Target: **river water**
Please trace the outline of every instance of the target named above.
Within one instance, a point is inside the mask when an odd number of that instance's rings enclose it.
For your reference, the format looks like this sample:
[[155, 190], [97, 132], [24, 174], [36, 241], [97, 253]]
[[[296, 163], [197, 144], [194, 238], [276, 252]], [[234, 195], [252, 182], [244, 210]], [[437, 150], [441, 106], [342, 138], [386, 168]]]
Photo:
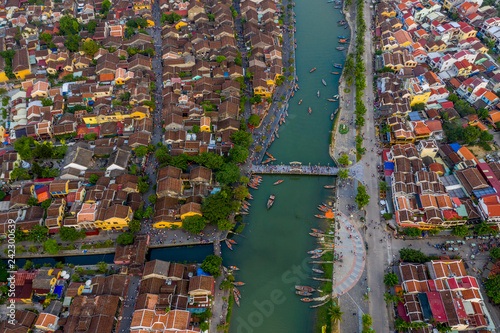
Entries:
[[[242, 295], [241, 307], [234, 309], [231, 321], [230, 333], [240, 333], [313, 332], [316, 312], [294, 294], [293, 288], [295, 284], [318, 286], [317, 282], [310, 279], [312, 266], [307, 251], [316, 248], [315, 239], [308, 235], [312, 228], [321, 227], [320, 221], [313, 216], [320, 212], [315, 208], [319, 203], [329, 201], [332, 191], [323, 189], [323, 185], [332, 184], [334, 177], [295, 176], [264, 176], [259, 190], [252, 192], [254, 198], [250, 212], [244, 221], [247, 225], [242, 235], [234, 238], [238, 243], [233, 252], [223, 249], [224, 265], [236, 265], [240, 268], [235, 280], [245, 282], [245, 286], [239, 288]], [[342, 20], [344, 15], [325, 0], [296, 0], [296, 37], [298, 46], [295, 53], [300, 88], [290, 102], [287, 121], [279, 130], [280, 138], [276, 140], [268, 151], [278, 160], [274, 164], [298, 161], [304, 164], [333, 164], [328, 152], [332, 123], [330, 117], [339, 104], [326, 100], [337, 94], [339, 75], [332, 75], [329, 71], [342, 72], [333, 67], [333, 63], [344, 63], [345, 51], [337, 51], [338, 35], [349, 36], [349, 30], [338, 26], [337, 21]], [[271, 193], [277, 194], [274, 207], [267, 211], [266, 202]], [[285, 179], [283, 183], [277, 186], [272, 185], [277, 179]], [[323, 86], [321, 79], [325, 79], [327, 86]], [[314, 67], [318, 69], [312, 73], [308, 72]], [[321, 98], [316, 97], [319, 89]], [[310, 106], [313, 113], [307, 113]]]

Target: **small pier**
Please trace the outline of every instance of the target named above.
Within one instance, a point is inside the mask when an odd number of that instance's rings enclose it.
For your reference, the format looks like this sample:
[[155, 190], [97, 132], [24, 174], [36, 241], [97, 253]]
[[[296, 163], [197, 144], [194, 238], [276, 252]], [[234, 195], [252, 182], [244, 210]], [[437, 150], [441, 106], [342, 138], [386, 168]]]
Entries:
[[292, 162], [287, 165], [283, 164], [279, 165], [252, 165], [251, 172], [255, 174], [284, 174], [307, 175], [328, 176], [332, 176], [337, 175], [339, 169], [335, 166], [307, 165], [303, 165], [299, 162]]

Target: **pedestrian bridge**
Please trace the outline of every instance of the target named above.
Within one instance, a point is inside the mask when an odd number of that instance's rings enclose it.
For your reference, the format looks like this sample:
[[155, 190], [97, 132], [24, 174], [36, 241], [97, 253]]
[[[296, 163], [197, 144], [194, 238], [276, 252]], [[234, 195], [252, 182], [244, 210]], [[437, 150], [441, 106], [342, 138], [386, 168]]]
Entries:
[[290, 174], [309, 175], [328, 176], [337, 175], [339, 168], [332, 166], [310, 165], [303, 165], [299, 162], [292, 162], [286, 166], [285, 164], [279, 165], [252, 165], [251, 172], [255, 174]]

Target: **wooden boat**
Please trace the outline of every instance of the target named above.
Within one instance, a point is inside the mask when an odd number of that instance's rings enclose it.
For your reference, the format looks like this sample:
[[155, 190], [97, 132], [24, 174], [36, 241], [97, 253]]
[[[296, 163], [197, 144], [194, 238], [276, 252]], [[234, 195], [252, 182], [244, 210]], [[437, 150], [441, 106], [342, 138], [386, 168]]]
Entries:
[[275, 195], [273, 194], [271, 194], [267, 202], [267, 207], [268, 211], [273, 205], [275, 200]]
[[318, 99], [320, 96], [320, 91], [318, 89], [317, 94]]
[[232, 285], [237, 286], [243, 286], [246, 284], [243, 282], [232, 282]]
[[308, 297], [300, 299], [302, 302], [310, 302], [313, 300], [311, 298]]
[[336, 47], [337, 50], [341, 51], [345, 50], [345, 47]]
[[321, 218], [322, 219], [326, 218], [326, 216], [317, 214], [318, 215], [313, 215], [317, 218]]
[[323, 233], [323, 231], [318, 229], [312, 228], [310, 229], [314, 232], [321, 233]]
[[322, 78], [322, 83], [325, 87], [327, 85], [326, 81], [323, 79]]
[[328, 101], [332, 102], [336, 102], [339, 100], [337, 99], [327, 99]]
[[249, 215], [249, 213], [247, 212], [240, 212], [242, 211], [238, 212], [238, 214], [243, 215]]
[[334, 115], [332, 112], [330, 119], [333, 121], [334, 117]]
[[259, 189], [255, 186], [253, 185], [249, 185], [247, 186], [253, 189], [257, 190]]
[[284, 180], [282, 179], [280, 180], [279, 180], [273, 183], [273, 185], [277, 185], [281, 184]]
[[312, 232], [308, 234], [312, 236], [315, 237], [321, 237], [321, 234], [313, 232]]
[[323, 244], [327, 247], [333, 248], [334, 246], [334, 244]]
[[262, 162], [262, 164], [266, 164], [272, 161], [272, 159], [270, 158], [268, 159], [266, 159], [266, 160]]
[[338, 94], [336, 95], [334, 95], [333, 98], [337, 98], [338, 100], [339, 96]]
[[329, 72], [332, 74], [337, 75], [341, 74], [338, 72]]
[[325, 185], [324, 188], [327, 189], [333, 189], [336, 187], [333, 185]]
[[324, 270], [323, 272], [322, 270], [313, 268], [312, 271], [316, 273], [323, 274], [324, 274]]
[[312, 292], [316, 291], [317, 290], [313, 288], [308, 286], [295, 285], [295, 289], [299, 291]]
[[231, 250], [233, 250], [232, 245], [226, 238], [225, 242], [226, 246]]
[[269, 157], [271, 158], [275, 158], [268, 152], [264, 153]]
[[310, 106], [308, 110], [308, 111], [310, 115], [312, 111]]
[[234, 266], [229, 266], [230, 269], [235, 271], [239, 271], [240, 269], [238, 267]]
[[235, 287], [234, 286], [233, 291], [238, 297], [239, 298], [241, 298], [241, 294], [237, 288]]
[[298, 103], [299, 106], [302, 102], [302, 98]]
[[296, 295], [305, 296], [312, 296], [312, 293], [307, 292], [303, 291], [296, 291]]
[[[234, 296], [234, 301], [239, 308], [240, 305], [240, 299], [236, 296]], [[233, 293], [234, 295], [234, 292]]]
[[341, 6], [334, 6], [334, 9], [340, 9], [343, 7]]
[[311, 256], [311, 259], [317, 259], [321, 257], [321, 254], [318, 254]]
[[342, 68], [342, 64], [334, 64], [335, 69], [336, 68], [340, 68], [338, 69]]
[[340, 39], [339, 42], [340, 44], [344, 44], [348, 43], [347, 39]]
[[314, 68], [310, 70], [310, 73], [314, 72], [316, 69], [317, 68]]
[[237, 244], [237, 242], [232, 239], [226, 239], [232, 244], [238, 245]]
[[314, 249], [316, 250], [311, 250], [306, 253], [310, 254], [317, 254], [322, 252], [322, 250], [320, 249]]
[[253, 196], [249, 193], [246, 198], [250, 200], [253, 200]]
[[291, 96], [292, 97], [294, 97], [294, 91], [292, 91]]
[[337, 36], [337, 38], [342, 39], [346, 39], [346, 37], [342, 36]]

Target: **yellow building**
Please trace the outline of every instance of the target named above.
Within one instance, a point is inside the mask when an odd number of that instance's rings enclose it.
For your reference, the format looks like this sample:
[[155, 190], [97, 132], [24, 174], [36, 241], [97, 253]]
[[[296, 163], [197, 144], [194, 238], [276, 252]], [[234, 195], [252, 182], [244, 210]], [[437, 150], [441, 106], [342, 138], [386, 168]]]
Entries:
[[209, 117], [202, 117], [200, 120], [200, 130], [203, 131], [210, 132], [211, 130], [211, 122]]
[[26, 48], [25, 48], [18, 50], [14, 56], [12, 62], [12, 68], [13, 72], [17, 79], [24, 79], [26, 75], [32, 74], [31, 73], [31, 67], [28, 55], [28, 52]]
[[111, 114], [107, 115], [97, 115], [93, 114], [91, 115], [87, 115], [82, 118], [85, 124], [92, 125], [110, 122], [124, 121], [126, 119], [130, 118], [137, 119], [141, 119], [149, 117], [149, 108], [145, 107], [135, 107], [130, 113], [124, 114], [120, 112], [115, 112]]
[[181, 20], [181, 21], [178, 22], [175, 26], [175, 27], [177, 30], [181, 28], [182, 26], [186, 26], [187, 24], [187, 23]]
[[96, 227], [105, 230], [113, 230], [111, 229], [119, 230], [124, 228], [128, 228], [129, 223], [133, 216], [133, 212], [129, 206], [119, 205], [114, 205], [108, 208], [107, 208], [102, 220], [97, 221], [97, 218], [94, 223]]
[[159, 221], [154, 223], [153, 226], [155, 228], [171, 228], [172, 226], [181, 227], [182, 225], [182, 221], [179, 221], [175, 220], [175, 221], [164, 219], [160, 219]]
[[410, 93], [411, 97], [411, 100], [410, 105], [413, 106], [420, 103], [426, 104], [429, 97], [430, 97], [431, 93], [430, 89], [426, 91], [423, 91], [420, 86], [416, 80], [413, 79], [409, 81], [408, 89]]
[[201, 205], [197, 203], [193, 202], [190, 202], [190, 203], [182, 205], [180, 209], [180, 217], [183, 221], [186, 217], [195, 216], [202, 216], [201, 209]]

